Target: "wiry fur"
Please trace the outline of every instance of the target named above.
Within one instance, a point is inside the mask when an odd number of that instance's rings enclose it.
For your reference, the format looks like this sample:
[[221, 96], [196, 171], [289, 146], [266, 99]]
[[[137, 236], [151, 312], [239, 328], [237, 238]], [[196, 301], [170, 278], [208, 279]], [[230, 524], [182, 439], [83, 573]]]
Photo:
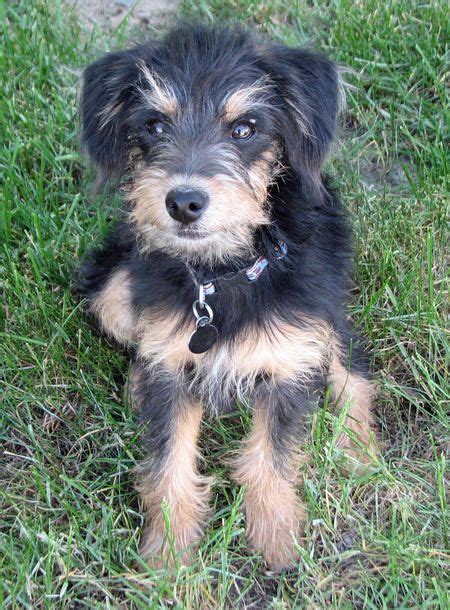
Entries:
[[[323, 164], [336, 133], [341, 83], [335, 64], [319, 54], [258, 40], [246, 30], [184, 25], [162, 39], [105, 56], [85, 71], [81, 108], [83, 146], [105, 182], [120, 183], [124, 197], [125, 220], [113, 226], [103, 245], [92, 251], [80, 270], [79, 287], [104, 331], [136, 354], [129, 392], [147, 427], [148, 460], [138, 469], [138, 487], [146, 509], [148, 525], [142, 543], [146, 557], [167, 553], [166, 533], [159, 505], [166, 498], [176, 552], [199, 540], [206, 514], [209, 483], [196, 472], [196, 443], [202, 408], [218, 415], [238, 398], [254, 408], [254, 429], [235, 462], [235, 480], [247, 486], [245, 506], [250, 543], [262, 552], [272, 567], [279, 569], [296, 561], [293, 537], [298, 537], [305, 514], [295, 495], [299, 461], [298, 449], [306, 415], [315, 405], [319, 391], [329, 380], [337, 406], [347, 408], [348, 435], [338, 441], [358, 455], [359, 444], [373, 449], [370, 408], [373, 390], [366, 376], [366, 366], [346, 317], [351, 251], [345, 214], [335, 190], [322, 173]], [[195, 324], [191, 305], [198, 295], [193, 275], [200, 284], [216, 278], [217, 292], [207, 297], [219, 335], [217, 343], [205, 354], [191, 354], [187, 345]], [[187, 232], [166, 208], [166, 193], [179, 187], [201, 190], [209, 204]], [[242, 273], [262, 254], [270, 263], [257, 281], [249, 282]], [[238, 142], [230, 136], [239, 122], [252, 126], [253, 138]], [[285, 242], [288, 254], [282, 258], [273, 257], [273, 244]], [[164, 127], [157, 137], [148, 127], [157, 120]]]
[[[177, 553], [183, 553], [189, 545], [198, 541], [201, 536], [203, 522], [209, 511], [209, 493], [211, 480], [197, 472], [198, 451], [196, 445], [201, 419], [201, 405], [187, 401], [180, 405], [180, 410], [173, 420], [173, 437], [168, 454], [164, 462], [159, 464], [153, 455], [137, 469], [137, 487], [141, 494], [149, 524], [143, 537], [141, 547], [143, 555], [151, 558], [159, 555], [170, 546], [169, 535], [173, 534], [172, 545]], [[165, 532], [163, 515], [161, 511], [161, 505], [164, 499], [167, 501], [172, 532]]]
[[296, 552], [293, 540], [299, 538], [306, 515], [306, 511], [297, 496], [295, 487], [299, 477], [298, 466], [302, 460], [296, 439], [291, 443], [286, 443], [287, 455], [282, 455], [283, 463], [279, 463], [280, 455], [274, 455], [273, 444], [270, 438], [271, 424], [270, 419], [273, 415], [269, 405], [262, 403], [254, 413], [252, 431], [244, 443], [242, 452], [233, 462], [233, 478], [239, 484], [246, 486], [244, 505], [247, 521], [246, 534], [251, 545], [258, 550], [262, 550], [268, 562], [274, 570], [279, 569], [294, 561]]

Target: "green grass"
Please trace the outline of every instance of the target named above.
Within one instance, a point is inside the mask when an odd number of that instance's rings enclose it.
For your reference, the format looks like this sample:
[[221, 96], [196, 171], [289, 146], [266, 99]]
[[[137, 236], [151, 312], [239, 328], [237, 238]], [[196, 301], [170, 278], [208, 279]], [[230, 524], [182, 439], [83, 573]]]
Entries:
[[373, 367], [380, 387], [377, 415], [385, 445], [381, 466], [370, 475], [343, 477], [333, 462], [333, 440], [340, 424], [325, 406], [318, 414], [308, 444], [312, 462], [305, 467], [301, 490], [307, 502], [310, 519], [297, 570], [277, 577], [267, 572], [261, 559], [246, 550], [240, 491], [230, 484], [223, 458], [249, 426], [245, 411], [205, 424], [203, 440], [207, 471], [216, 475], [214, 514], [194, 564], [171, 575], [137, 568], [139, 530], [142, 523], [130, 473], [140, 456], [137, 440], [139, 432], [121, 391], [128, 361], [92, 332], [70, 290], [70, 276], [78, 258], [104, 230], [116, 203], [90, 201], [78, 152], [76, 94], [79, 70], [103, 48], [122, 45], [128, 34], [125, 27], [109, 36], [84, 31], [69, 10], [52, 1], [0, 3], [0, 70], [3, 87], [0, 100], [2, 209], [0, 215], [1, 267], [4, 301], [0, 339], [1, 369], [0, 608], [8, 608], [280, 608], [448, 608], [448, 511], [445, 486], [446, 456], [449, 447], [446, 319], [445, 249], [449, 158], [444, 141], [446, 98], [445, 43], [449, 38], [446, 1], [342, 0], [292, 2], [236, 0], [184, 3], [183, 10], [194, 17], [242, 19], [290, 44], [310, 44], [352, 69], [345, 126], [331, 168], [341, 181], [343, 196], [354, 217], [358, 255], [355, 298], [351, 313], [373, 347]]

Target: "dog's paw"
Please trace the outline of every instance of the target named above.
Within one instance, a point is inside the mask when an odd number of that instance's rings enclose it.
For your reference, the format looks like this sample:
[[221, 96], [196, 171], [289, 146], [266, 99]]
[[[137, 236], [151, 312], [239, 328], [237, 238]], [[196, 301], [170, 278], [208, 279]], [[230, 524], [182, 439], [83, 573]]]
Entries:
[[294, 567], [298, 558], [298, 550], [296, 544], [301, 536], [306, 516], [305, 508], [295, 496], [293, 491], [293, 497], [288, 498], [286, 502], [281, 501], [277, 504], [267, 503], [262, 497], [259, 503], [245, 502], [244, 507], [247, 522], [246, 533], [247, 540], [252, 549], [262, 554], [269, 568], [273, 571], [277, 572]]
[[171, 568], [181, 565], [189, 565], [192, 561], [192, 559], [203, 533], [200, 524], [196, 522], [187, 523], [183, 526], [178, 526], [175, 531], [172, 526], [168, 532], [163, 522], [154, 522], [147, 526], [142, 535], [140, 547], [140, 554], [150, 568], [154, 569]]
[[362, 473], [371, 471], [377, 468], [381, 452], [374, 430], [371, 427], [362, 438], [360, 436], [352, 438], [345, 432], [339, 433], [335, 447], [342, 455], [342, 459], [338, 462], [343, 471], [350, 471]]

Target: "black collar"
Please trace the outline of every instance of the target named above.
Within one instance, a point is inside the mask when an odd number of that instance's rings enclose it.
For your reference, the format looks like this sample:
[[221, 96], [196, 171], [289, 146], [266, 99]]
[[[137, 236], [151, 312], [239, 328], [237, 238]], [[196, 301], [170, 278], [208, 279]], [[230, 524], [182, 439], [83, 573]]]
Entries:
[[231, 284], [235, 284], [236, 281], [253, 282], [258, 280], [270, 263], [270, 261], [282, 260], [286, 257], [288, 249], [285, 242], [279, 241], [275, 243], [270, 243], [270, 251], [267, 256], [261, 255], [255, 260], [251, 266], [235, 271], [231, 271], [219, 276], [200, 281], [198, 275], [190, 265], [186, 263], [186, 266], [195, 285], [200, 290], [202, 290], [204, 296], [210, 295], [221, 291]]

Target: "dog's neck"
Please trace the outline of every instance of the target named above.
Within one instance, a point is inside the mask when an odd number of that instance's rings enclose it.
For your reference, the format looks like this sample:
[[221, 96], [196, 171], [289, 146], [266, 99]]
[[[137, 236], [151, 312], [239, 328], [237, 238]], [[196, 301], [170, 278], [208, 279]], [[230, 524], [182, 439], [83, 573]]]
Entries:
[[282, 260], [287, 256], [288, 250], [286, 242], [279, 240], [275, 241], [266, 236], [264, 247], [261, 247], [261, 254], [248, 260], [243, 259], [238, 262], [234, 261], [232, 267], [224, 267], [223, 269], [211, 268], [207, 268], [200, 266], [194, 267], [189, 263], [185, 263], [187, 269], [194, 283], [198, 287], [202, 286], [206, 290], [206, 294], [211, 294], [218, 291], [227, 285], [231, 286], [240, 281], [247, 282], [252, 282], [257, 281], [269, 265]]
[[274, 258], [274, 253], [278, 247], [278, 244], [287, 242], [284, 236], [274, 223], [274, 225], [262, 227], [255, 232], [251, 251], [247, 251], [239, 255], [235, 255], [224, 260], [215, 262], [208, 261], [202, 261], [201, 255], [192, 260], [187, 259], [184, 262], [187, 268], [191, 270], [199, 280], [205, 278], [211, 278], [236, 273], [250, 269], [260, 257], [270, 260]]

